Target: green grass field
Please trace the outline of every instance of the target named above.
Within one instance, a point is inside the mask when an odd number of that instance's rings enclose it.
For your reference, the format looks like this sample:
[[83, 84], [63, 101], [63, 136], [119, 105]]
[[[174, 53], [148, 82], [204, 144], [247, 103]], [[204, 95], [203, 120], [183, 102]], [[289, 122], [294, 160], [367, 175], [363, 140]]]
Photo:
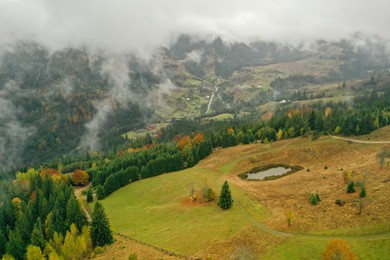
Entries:
[[[206, 180], [210, 186], [215, 185], [215, 178], [221, 173], [195, 168], [167, 174], [134, 183], [123, 188], [114, 193], [102, 202], [109, 216], [113, 230], [163, 248], [184, 254], [194, 254], [214, 242], [228, 239], [249, 223], [247, 219], [241, 217], [241, 213], [236, 206], [225, 212], [217, 206], [215, 201], [208, 204], [196, 205], [188, 205], [185, 201], [188, 197], [190, 185], [199, 186]], [[236, 198], [240, 197], [244, 203], [250, 199], [234, 188], [233, 193]], [[257, 205], [259, 215], [263, 215], [265, 211], [261, 206]]]

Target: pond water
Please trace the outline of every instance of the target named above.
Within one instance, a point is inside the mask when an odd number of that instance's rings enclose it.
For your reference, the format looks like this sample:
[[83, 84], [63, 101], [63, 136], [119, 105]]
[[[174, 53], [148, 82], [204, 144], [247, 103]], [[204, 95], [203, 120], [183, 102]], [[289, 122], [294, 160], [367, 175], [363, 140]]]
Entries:
[[280, 166], [278, 167], [276, 167], [261, 171], [254, 173], [247, 173], [247, 179], [250, 180], [262, 180], [266, 177], [273, 176], [278, 176], [283, 175], [291, 171], [293, 169]]

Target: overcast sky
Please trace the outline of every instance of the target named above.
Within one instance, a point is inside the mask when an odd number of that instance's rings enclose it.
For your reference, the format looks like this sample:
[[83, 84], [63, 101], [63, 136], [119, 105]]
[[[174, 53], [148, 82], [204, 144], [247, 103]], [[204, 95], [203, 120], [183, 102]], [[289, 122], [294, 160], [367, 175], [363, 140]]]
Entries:
[[53, 47], [62, 47], [69, 44], [74, 45], [85, 44], [97, 47], [107, 47], [117, 50], [129, 49], [136, 50], [148, 50], [157, 46], [166, 45], [180, 33], [186, 33], [202, 35], [219, 35], [228, 40], [248, 41], [258, 39], [296, 42], [321, 38], [328, 39], [336, 39], [348, 36], [357, 31], [387, 38], [390, 34], [390, 1], [386, 0], [243, 0], [236, 1], [222, 0], [50, 0], [0, 0], [0, 43], [9, 42], [15, 39], [32, 39], [43, 42]]

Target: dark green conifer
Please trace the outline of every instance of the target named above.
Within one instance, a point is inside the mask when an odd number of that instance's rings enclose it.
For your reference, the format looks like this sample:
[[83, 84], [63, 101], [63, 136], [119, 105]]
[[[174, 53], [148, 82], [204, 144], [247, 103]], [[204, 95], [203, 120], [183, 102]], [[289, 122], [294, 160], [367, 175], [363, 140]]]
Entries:
[[222, 187], [221, 192], [219, 197], [218, 206], [223, 209], [225, 210], [231, 208], [233, 201], [229, 187], [228, 183], [229, 182], [225, 181]]
[[10, 231], [9, 240], [6, 246], [6, 252], [11, 255], [16, 259], [23, 259], [25, 252], [25, 244], [18, 228], [16, 228], [12, 231]]
[[105, 196], [106, 196], [104, 187], [102, 185], [98, 185], [96, 189], [96, 195], [98, 200], [101, 200], [105, 198]]
[[111, 244], [113, 241], [112, 233], [110, 227], [108, 218], [105, 213], [103, 207], [101, 203], [97, 201], [95, 205], [94, 210], [92, 215], [91, 230], [91, 239], [94, 246], [103, 246], [109, 244]]
[[72, 194], [69, 199], [66, 206], [67, 225], [68, 229], [73, 222], [76, 226], [78, 230], [81, 230], [82, 226], [86, 223], [86, 219], [84, 214], [81, 208], [79, 203], [74, 195]]
[[42, 228], [42, 226], [40, 218], [39, 217], [37, 221], [34, 225], [34, 226], [31, 237], [31, 244], [40, 247], [42, 251], [45, 247], [46, 242], [44, 236]]
[[93, 200], [93, 194], [91, 189], [90, 189], [88, 190], [87, 191], [86, 195], [87, 199], [87, 203], [91, 203]]

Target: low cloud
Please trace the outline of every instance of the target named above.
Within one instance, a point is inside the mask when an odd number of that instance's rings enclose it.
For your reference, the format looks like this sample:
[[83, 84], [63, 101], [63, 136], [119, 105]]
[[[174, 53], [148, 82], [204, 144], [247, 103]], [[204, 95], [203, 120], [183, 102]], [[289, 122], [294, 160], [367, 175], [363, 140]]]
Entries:
[[111, 1], [99, 0], [87, 0], [83, 1], [71, 0], [66, 1], [50, 0], [22, 0], [18, 1], [0, 0], [0, 38], [2, 43], [11, 42], [16, 39], [36, 40], [56, 48], [65, 46], [86, 44], [91, 47], [106, 48], [116, 51], [130, 50], [147, 55], [154, 49], [162, 45], [166, 46], [180, 34], [185, 33], [196, 35], [219, 35], [226, 41], [235, 41], [246, 42], [256, 39], [298, 42], [319, 39], [338, 39], [347, 37], [357, 31], [386, 38], [390, 35], [390, 17], [388, 13], [390, 2], [383, 0], [364, 1], [360, 0], [323, 0], [313, 1], [309, 0], [293, 1], [288, 0], [260, 1], [245, 0], [239, 1], [208, 1], [204, 0], [185, 2], [177, 0], [155, 1], [115, 0]]
[[24, 148], [24, 145], [28, 138], [33, 135], [36, 130], [34, 126], [24, 124], [17, 119], [17, 114], [23, 112], [21, 108], [18, 107], [7, 98], [8, 95], [14, 95], [19, 89], [16, 83], [12, 81], [6, 83], [4, 89], [0, 93], [0, 169], [8, 169], [13, 166], [17, 165], [22, 161], [20, 157]]
[[203, 52], [199, 50], [194, 50], [188, 53], [187, 54], [185, 58], [185, 61], [189, 61], [194, 62], [198, 65], [200, 64], [202, 58]]

